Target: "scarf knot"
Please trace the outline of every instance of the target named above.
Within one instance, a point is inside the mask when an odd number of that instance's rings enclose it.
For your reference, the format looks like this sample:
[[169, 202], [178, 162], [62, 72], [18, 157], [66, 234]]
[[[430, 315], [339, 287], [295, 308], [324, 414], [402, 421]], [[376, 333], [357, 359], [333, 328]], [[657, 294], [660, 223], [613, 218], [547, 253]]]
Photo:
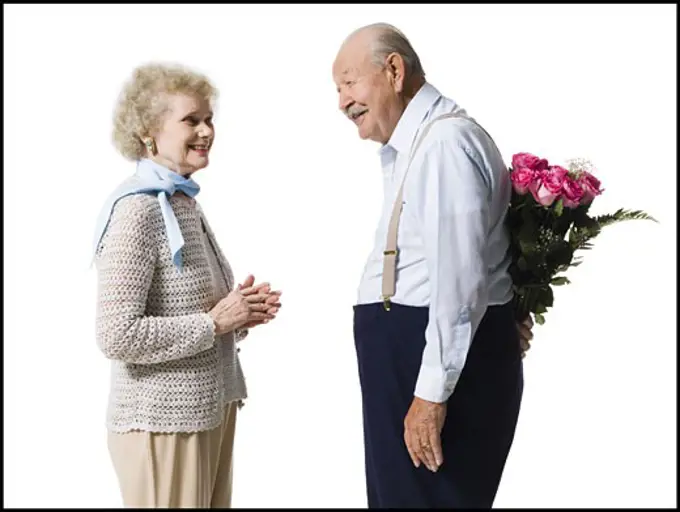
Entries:
[[130, 178], [117, 187], [115, 191], [109, 196], [100, 213], [95, 231], [94, 245], [92, 257], [93, 261], [100, 243], [105, 233], [115, 204], [122, 198], [132, 194], [142, 193], [155, 194], [158, 199], [167, 234], [173, 262], [178, 269], [182, 269], [182, 257], [181, 250], [184, 244], [184, 240], [177, 220], [169, 201], [170, 197], [177, 192], [181, 192], [192, 198], [199, 193], [200, 187], [193, 179], [184, 177], [149, 159], [142, 159], [137, 164], [136, 173]]

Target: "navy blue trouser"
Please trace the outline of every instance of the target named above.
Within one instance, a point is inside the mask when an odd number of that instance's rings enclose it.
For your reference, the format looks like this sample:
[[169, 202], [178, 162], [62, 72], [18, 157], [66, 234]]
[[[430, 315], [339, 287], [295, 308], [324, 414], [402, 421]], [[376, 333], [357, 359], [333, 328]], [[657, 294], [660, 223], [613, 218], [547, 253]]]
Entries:
[[385, 311], [382, 303], [354, 306], [354, 333], [362, 395], [367, 493], [369, 508], [491, 508], [514, 436], [523, 390], [523, 375], [520, 344], [511, 304], [489, 307], [472, 342], [463, 372], [447, 405], [447, 416], [441, 435], [444, 463], [435, 474], [422, 465], [415, 469], [403, 440], [404, 419], [411, 404], [425, 344], [425, 331], [428, 321], [428, 308], [407, 306], [393, 303], [390, 311]]

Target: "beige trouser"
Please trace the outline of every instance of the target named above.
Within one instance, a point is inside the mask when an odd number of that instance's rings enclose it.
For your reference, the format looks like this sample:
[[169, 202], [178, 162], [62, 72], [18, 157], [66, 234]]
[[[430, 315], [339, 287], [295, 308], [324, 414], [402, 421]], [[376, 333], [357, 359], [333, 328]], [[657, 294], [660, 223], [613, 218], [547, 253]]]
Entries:
[[125, 507], [141, 508], [230, 508], [232, 489], [232, 460], [237, 404], [233, 402], [227, 406], [222, 425], [216, 429], [194, 433], [173, 433], [167, 434], [137, 431], [120, 434], [108, 433], [108, 446], [119, 482]]

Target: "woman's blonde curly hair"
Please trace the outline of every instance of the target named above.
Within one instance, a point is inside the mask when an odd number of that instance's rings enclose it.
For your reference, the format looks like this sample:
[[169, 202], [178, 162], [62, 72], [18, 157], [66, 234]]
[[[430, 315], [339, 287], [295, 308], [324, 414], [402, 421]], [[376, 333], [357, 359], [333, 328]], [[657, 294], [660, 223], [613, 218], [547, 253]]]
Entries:
[[164, 95], [181, 93], [202, 97], [214, 106], [218, 96], [218, 91], [206, 76], [179, 65], [171, 65], [152, 63], [139, 66], [133, 71], [132, 76], [122, 89], [114, 111], [112, 136], [115, 147], [127, 159], [136, 161], [145, 157], [147, 153], [142, 137], [148, 136], [160, 128], [160, 123], [167, 107]]

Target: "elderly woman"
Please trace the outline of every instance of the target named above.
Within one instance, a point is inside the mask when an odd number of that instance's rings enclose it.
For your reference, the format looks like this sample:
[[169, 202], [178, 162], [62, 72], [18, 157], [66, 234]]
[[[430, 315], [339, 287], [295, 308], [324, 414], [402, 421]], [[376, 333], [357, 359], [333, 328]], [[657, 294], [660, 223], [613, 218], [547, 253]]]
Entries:
[[234, 276], [196, 199], [199, 187], [191, 176], [207, 166], [215, 135], [212, 120], [217, 91], [206, 77], [181, 67], [148, 65], [137, 68], [122, 92], [114, 116], [113, 140], [121, 155], [137, 163], [136, 172], [115, 190], [101, 212], [93, 249], [98, 273], [96, 332], [98, 346], [112, 362], [112, 380], [107, 420], [109, 449], [126, 506], [228, 508], [231, 502], [232, 454], [237, 410], [248, 395], [235, 344], [252, 328], [274, 319], [280, 305], [280, 294], [265, 283], [256, 285], [252, 275], [234, 289]]

